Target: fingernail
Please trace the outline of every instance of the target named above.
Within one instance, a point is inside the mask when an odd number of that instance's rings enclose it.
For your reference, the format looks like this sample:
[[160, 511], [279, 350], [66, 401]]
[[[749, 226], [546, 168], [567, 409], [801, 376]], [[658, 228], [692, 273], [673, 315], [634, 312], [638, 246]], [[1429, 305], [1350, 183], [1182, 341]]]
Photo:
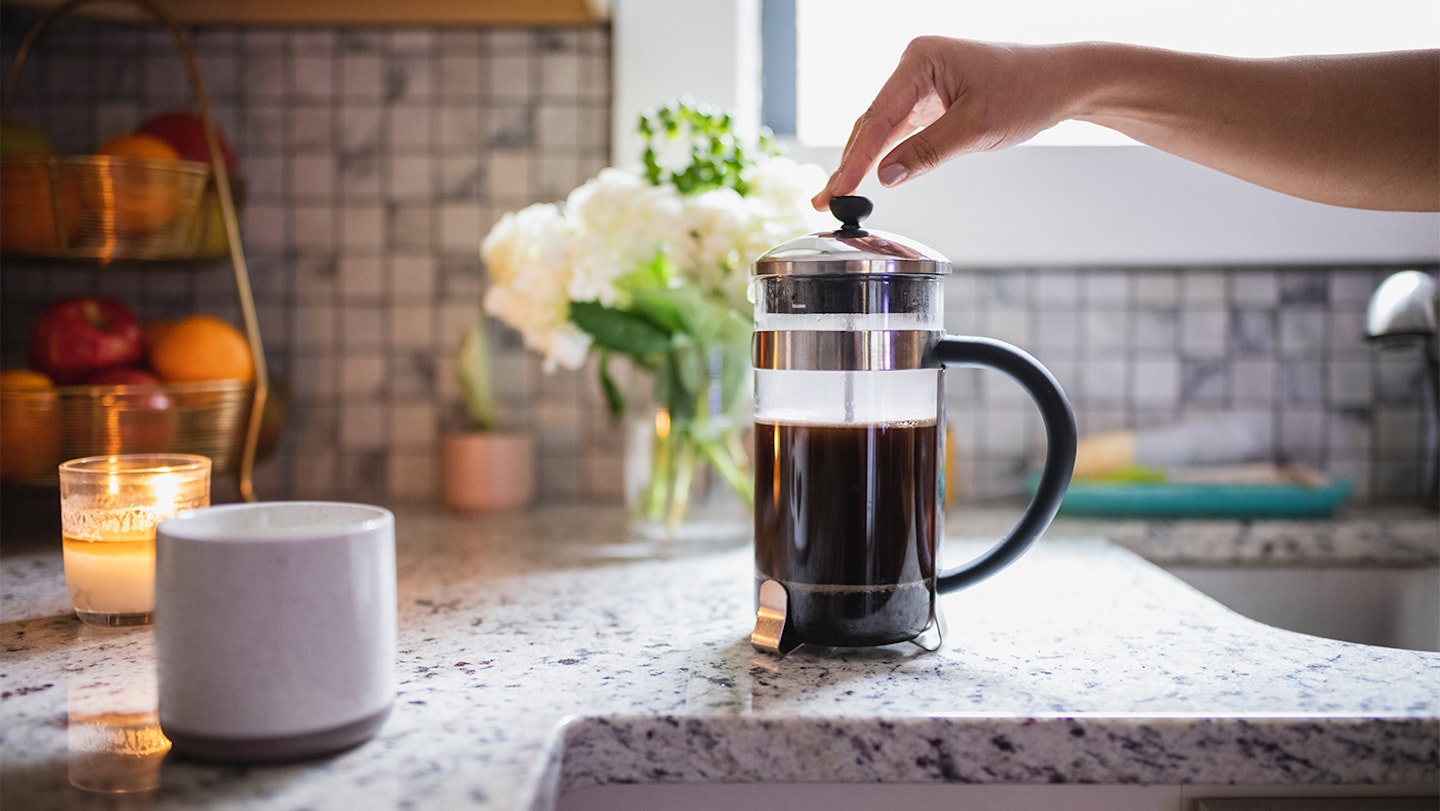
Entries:
[[878, 177], [882, 185], [888, 187], [893, 186], [903, 181], [909, 174], [907, 169], [901, 164], [897, 163], [882, 167], [878, 170]]

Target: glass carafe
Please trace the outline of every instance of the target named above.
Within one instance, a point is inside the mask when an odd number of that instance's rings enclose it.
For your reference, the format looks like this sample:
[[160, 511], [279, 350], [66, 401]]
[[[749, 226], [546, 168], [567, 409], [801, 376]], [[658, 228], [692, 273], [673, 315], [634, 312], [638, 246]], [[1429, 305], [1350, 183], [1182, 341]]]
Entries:
[[[788, 241], [757, 260], [751, 288], [755, 306], [755, 550], [757, 622], [751, 643], [763, 650], [783, 653], [800, 644], [841, 647], [882, 645], [909, 640], [928, 648], [940, 643], [936, 596], [980, 581], [1017, 559], [1047, 527], [1059, 508], [1073, 468], [1076, 434], [1073, 413], [1058, 383], [1038, 362], [1017, 348], [989, 338], [947, 336], [943, 322], [944, 280], [951, 263], [924, 245], [859, 226], [871, 207], [865, 198], [848, 197], [831, 204], [841, 228]], [[943, 534], [944, 450], [944, 370], [950, 366], [984, 366], [1009, 374], [1031, 395], [1041, 413], [1047, 433], [1047, 454], [1037, 493], [1010, 534], [977, 559], [950, 571], [936, 571], [936, 544]]]

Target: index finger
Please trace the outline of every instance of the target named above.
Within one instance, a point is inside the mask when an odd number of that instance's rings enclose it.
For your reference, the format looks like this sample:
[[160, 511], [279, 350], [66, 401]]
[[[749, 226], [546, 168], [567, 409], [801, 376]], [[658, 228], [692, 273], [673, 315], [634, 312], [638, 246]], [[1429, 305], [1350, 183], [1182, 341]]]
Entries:
[[918, 104], [931, 93], [931, 87], [915, 64], [911, 50], [907, 48], [899, 64], [865, 112], [856, 120], [843, 151], [840, 163], [824, 189], [811, 201], [817, 209], [827, 205], [830, 197], [852, 193], [868, 171], [888, 148], [908, 134], [910, 116]]

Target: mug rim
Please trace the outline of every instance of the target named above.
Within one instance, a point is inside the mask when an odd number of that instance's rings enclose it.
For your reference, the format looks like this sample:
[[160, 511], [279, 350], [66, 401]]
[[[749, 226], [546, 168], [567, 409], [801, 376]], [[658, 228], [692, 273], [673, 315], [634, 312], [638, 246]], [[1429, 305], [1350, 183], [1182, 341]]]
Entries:
[[[394, 515], [389, 509], [376, 505], [342, 501], [306, 500], [302, 501], [272, 501], [225, 504], [187, 510], [156, 524], [156, 538], [164, 536], [180, 540], [207, 543], [239, 543], [310, 540], [367, 533], [394, 523]], [[276, 509], [286, 512], [316, 508], [339, 509], [353, 512], [348, 516], [334, 516], [323, 522], [274, 526], [234, 527], [214, 524], [210, 519], [222, 519], [229, 514]]]

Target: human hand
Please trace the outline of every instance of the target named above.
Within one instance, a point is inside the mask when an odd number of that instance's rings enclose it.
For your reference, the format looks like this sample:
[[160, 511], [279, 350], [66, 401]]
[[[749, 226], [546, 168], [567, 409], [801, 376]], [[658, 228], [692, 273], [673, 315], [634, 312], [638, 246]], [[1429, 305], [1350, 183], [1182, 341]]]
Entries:
[[816, 210], [824, 210], [833, 196], [852, 194], [867, 171], [888, 150], [877, 169], [880, 184], [891, 187], [924, 173], [955, 156], [969, 152], [997, 150], [1019, 144], [1068, 116], [1073, 75], [1066, 74], [1067, 46], [1030, 46], [995, 44], [939, 37], [921, 37], [910, 43], [891, 77], [852, 129], [839, 165], [824, 189], [811, 200]]
[[999, 44], [924, 36], [910, 43], [892, 76], [854, 126], [837, 169], [811, 203], [822, 211], [833, 196], [851, 194], [872, 165], [882, 186], [895, 186], [963, 153], [1001, 149], [1021, 143], [1064, 119], [1082, 120], [1108, 127], [1154, 148], [1282, 193], [1333, 205], [1400, 211], [1440, 211], [1440, 114], [1440, 62], [1434, 49], [1341, 55], [1244, 59], [1098, 41], [1039, 46]]

